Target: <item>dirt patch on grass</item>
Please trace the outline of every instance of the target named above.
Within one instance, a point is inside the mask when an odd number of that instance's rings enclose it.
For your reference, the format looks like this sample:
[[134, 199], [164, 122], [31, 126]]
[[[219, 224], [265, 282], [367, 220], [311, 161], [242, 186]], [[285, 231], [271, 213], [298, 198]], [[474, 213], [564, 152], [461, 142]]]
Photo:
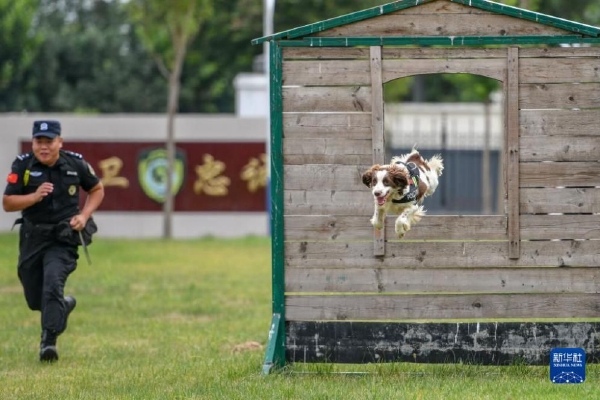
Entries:
[[233, 348], [233, 352], [235, 353], [247, 351], [261, 350], [263, 349], [263, 345], [255, 341], [249, 341], [234, 346]]
[[21, 286], [6, 286], [4, 287], [0, 286], [0, 295], [5, 294], [22, 294], [23, 292], [23, 290]]

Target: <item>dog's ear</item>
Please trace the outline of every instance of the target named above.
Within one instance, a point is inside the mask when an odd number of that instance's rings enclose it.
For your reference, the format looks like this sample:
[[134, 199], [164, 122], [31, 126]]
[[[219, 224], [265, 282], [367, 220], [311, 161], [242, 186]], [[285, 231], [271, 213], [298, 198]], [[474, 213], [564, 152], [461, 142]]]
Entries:
[[373, 166], [363, 173], [362, 177], [362, 181], [367, 187], [371, 187], [371, 185], [375, 171], [379, 168], [379, 165], [375, 165]]
[[389, 171], [389, 174], [395, 186], [399, 188], [403, 188], [407, 186], [408, 184], [408, 177], [405, 171], [395, 166], [392, 166]]
[[362, 178], [362, 182], [368, 187], [372, 186], [371, 185], [373, 172], [371, 168], [363, 173]]

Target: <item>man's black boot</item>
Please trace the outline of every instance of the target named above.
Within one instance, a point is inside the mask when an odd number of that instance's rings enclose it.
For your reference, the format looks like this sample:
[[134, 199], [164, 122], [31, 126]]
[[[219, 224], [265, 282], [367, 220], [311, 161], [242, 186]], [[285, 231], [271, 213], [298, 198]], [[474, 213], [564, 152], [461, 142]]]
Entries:
[[67, 325], [67, 321], [70, 314], [76, 306], [76, 301], [75, 297], [71, 296], [67, 296], [64, 298], [64, 302], [66, 309], [65, 318], [64, 322], [64, 326], [62, 332], [66, 331]]
[[51, 362], [58, 360], [58, 354], [56, 346], [57, 337], [57, 333], [55, 331], [47, 330], [43, 330], [42, 332], [40, 348], [40, 361]]

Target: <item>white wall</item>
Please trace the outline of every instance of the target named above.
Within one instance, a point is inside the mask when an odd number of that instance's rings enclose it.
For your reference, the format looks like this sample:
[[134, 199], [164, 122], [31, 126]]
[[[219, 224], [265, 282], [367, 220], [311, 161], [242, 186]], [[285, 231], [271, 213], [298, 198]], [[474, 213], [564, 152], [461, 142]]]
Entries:
[[[19, 152], [19, 141], [31, 141], [31, 131], [34, 119], [55, 119], [60, 121], [66, 149], [69, 141], [158, 141], [166, 139], [166, 115], [142, 114], [118, 114], [87, 116], [68, 114], [0, 114], [0, 136], [2, 140], [0, 148], [0, 166], [6, 175], [10, 172], [10, 166]], [[254, 142], [266, 140], [267, 121], [265, 117], [249, 118], [240, 118], [230, 115], [183, 115], [177, 117], [175, 126], [176, 140], [182, 142]], [[209, 235], [221, 237], [236, 237], [248, 235], [267, 235], [269, 222], [266, 212], [208, 212], [206, 213], [175, 213], [173, 220], [173, 236], [177, 238], [185, 238]], [[97, 212], [95, 218], [99, 226], [98, 237], [160, 237], [162, 233], [162, 212]], [[21, 213], [7, 213], [0, 209], [0, 232], [9, 231], [14, 221]]]

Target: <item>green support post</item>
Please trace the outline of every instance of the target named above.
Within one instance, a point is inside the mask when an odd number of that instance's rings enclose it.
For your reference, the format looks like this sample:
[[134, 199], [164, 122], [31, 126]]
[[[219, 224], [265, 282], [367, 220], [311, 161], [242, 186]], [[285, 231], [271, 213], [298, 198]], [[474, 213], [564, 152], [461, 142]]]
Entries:
[[263, 374], [268, 374], [273, 367], [282, 368], [285, 364], [285, 294], [284, 271], [284, 191], [283, 172], [283, 109], [282, 86], [282, 50], [277, 41], [270, 41], [270, 105], [271, 115], [270, 119], [271, 133], [270, 143], [271, 147], [271, 223], [272, 245], [272, 302], [273, 316], [269, 333], [269, 340], [263, 368]]

